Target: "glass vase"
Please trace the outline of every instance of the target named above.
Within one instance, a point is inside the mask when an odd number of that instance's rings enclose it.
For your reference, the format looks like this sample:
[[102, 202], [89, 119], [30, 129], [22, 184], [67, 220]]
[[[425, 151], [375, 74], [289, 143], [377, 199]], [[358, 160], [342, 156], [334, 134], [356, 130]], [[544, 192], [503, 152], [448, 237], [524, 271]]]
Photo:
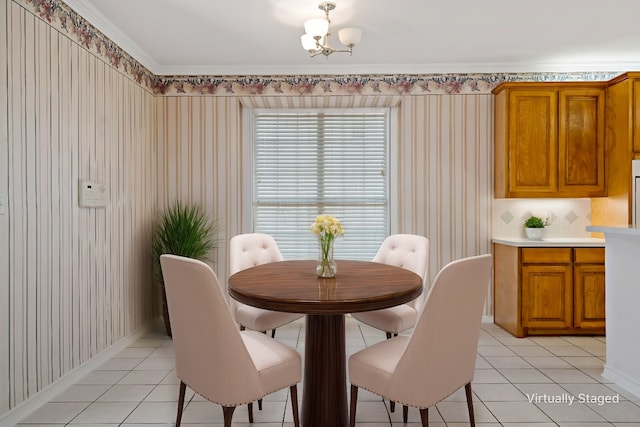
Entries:
[[316, 273], [318, 277], [325, 278], [331, 278], [335, 277], [337, 270], [337, 265], [333, 253], [333, 248], [334, 240], [325, 240], [319, 239], [319, 254], [318, 261], [316, 267]]

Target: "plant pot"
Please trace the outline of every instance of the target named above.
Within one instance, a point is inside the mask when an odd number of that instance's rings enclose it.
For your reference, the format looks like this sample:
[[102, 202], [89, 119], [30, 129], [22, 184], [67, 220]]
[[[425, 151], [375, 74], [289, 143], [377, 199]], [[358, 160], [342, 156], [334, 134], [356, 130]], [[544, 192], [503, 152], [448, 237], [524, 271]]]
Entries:
[[542, 240], [544, 233], [544, 228], [525, 228], [527, 238], [531, 240]]

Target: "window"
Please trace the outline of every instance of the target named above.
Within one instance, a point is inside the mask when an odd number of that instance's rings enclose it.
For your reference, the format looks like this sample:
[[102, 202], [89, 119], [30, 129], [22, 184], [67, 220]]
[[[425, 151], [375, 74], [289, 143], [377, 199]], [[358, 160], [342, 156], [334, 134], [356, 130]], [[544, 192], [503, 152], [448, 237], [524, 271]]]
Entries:
[[382, 241], [389, 233], [389, 211], [387, 167], [389, 113], [387, 109], [345, 110], [269, 110], [254, 110], [253, 123], [253, 167], [252, 210], [254, 231], [273, 235], [286, 259], [304, 258], [308, 259], [317, 257], [317, 242], [309, 227], [317, 214], [329, 214], [341, 220], [346, 234], [336, 240], [335, 255], [337, 259], [372, 259]]

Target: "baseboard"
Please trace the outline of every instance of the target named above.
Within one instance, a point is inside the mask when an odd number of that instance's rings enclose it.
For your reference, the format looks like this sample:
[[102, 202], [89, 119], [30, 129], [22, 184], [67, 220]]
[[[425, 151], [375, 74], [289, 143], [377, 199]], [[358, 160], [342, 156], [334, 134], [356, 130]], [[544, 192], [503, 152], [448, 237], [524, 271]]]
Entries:
[[128, 346], [136, 340], [154, 329], [159, 319], [154, 319], [123, 338], [86, 362], [68, 373], [33, 396], [20, 404], [8, 412], [0, 416], [0, 427], [10, 427], [14, 426], [27, 416], [35, 411], [48, 402], [58, 394], [70, 386], [76, 383], [83, 377], [101, 365], [120, 351]]
[[493, 324], [494, 322], [494, 317], [491, 313], [491, 315], [483, 315], [482, 319], [482, 323], [484, 324], [486, 323]]
[[602, 376], [607, 379], [611, 381], [615, 384], [628, 391], [635, 395], [640, 397], [640, 383], [637, 379], [631, 378], [629, 376], [618, 371], [605, 364]]

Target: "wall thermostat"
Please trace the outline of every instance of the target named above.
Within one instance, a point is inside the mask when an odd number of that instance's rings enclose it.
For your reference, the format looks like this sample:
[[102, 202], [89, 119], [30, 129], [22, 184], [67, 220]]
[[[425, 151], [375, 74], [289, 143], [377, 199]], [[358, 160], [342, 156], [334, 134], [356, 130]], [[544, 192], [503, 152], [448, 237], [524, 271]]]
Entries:
[[101, 183], [91, 181], [79, 180], [79, 207], [106, 207], [108, 199], [108, 194], [106, 185]]

